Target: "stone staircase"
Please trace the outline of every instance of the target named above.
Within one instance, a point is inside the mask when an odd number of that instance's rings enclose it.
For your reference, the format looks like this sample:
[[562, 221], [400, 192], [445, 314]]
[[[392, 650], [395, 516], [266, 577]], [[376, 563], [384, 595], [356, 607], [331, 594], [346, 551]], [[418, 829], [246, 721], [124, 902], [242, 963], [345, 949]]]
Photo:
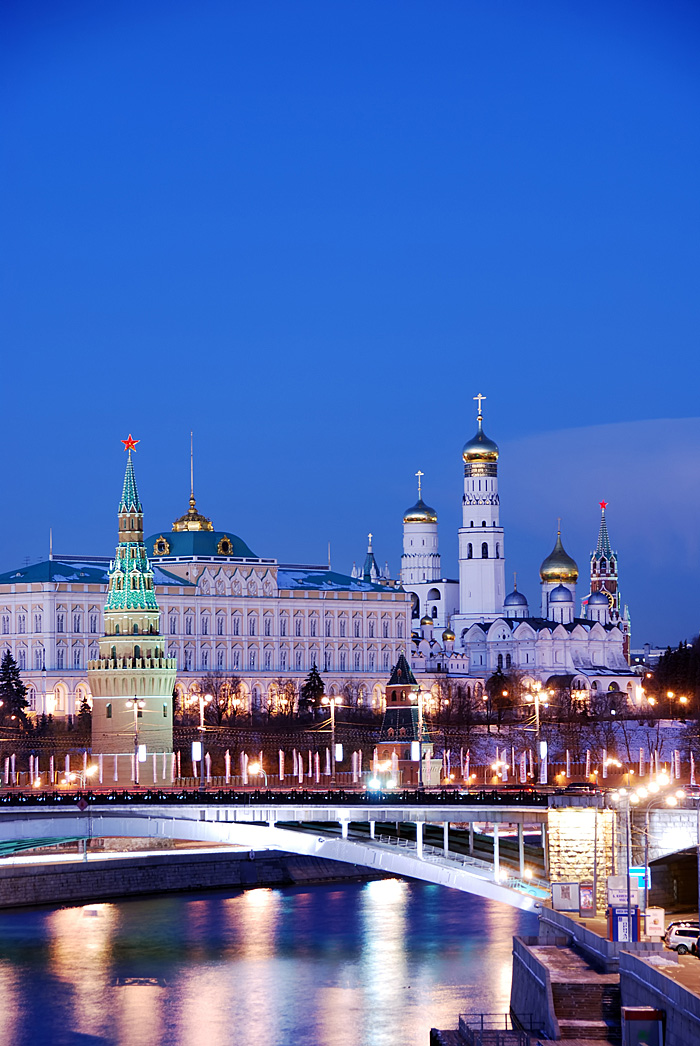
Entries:
[[555, 1013], [559, 1024], [561, 1040], [572, 1039], [619, 1044], [621, 1039], [620, 993], [619, 984], [598, 984], [589, 982], [584, 983], [570, 982], [552, 982], [552, 993]]

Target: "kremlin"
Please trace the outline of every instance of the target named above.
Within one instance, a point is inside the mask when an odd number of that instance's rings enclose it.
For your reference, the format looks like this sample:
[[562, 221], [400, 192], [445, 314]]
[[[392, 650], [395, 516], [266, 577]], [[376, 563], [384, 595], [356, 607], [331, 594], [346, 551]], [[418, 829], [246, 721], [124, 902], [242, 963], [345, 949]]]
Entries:
[[[383, 708], [386, 681], [402, 652], [430, 690], [445, 677], [462, 680], [479, 695], [494, 672], [516, 672], [526, 686], [553, 679], [584, 697], [596, 691], [622, 691], [632, 706], [639, 701], [638, 673], [629, 666], [630, 618], [618, 588], [618, 558], [609, 541], [604, 501], [596, 549], [591, 555], [588, 591], [579, 596], [580, 573], [558, 530], [552, 550], [540, 566], [540, 593], [536, 610], [516, 584], [506, 592], [506, 536], [500, 522], [499, 447], [484, 431], [483, 396], [478, 395], [477, 430], [462, 448], [463, 482], [458, 578], [445, 578], [441, 565], [437, 510], [425, 502], [420, 469], [417, 501], [403, 513], [403, 548], [398, 579], [378, 567], [370, 536], [364, 564], [347, 575], [320, 564], [285, 563], [257, 555], [233, 529], [218, 530], [196, 507], [192, 470], [188, 512], [144, 538], [144, 514], [137, 488], [133, 456], [138, 440], [122, 440], [128, 456], [118, 515], [119, 541], [115, 557], [59, 556], [0, 574], [0, 644], [14, 656], [27, 686], [30, 714], [72, 717], [86, 700], [93, 705], [95, 736], [124, 737], [134, 713], [121, 707], [126, 696], [145, 700], [138, 726], [150, 749], [166, 753], [172, 750], [172, 694], [183, 697], [198, 692], [198, 680], [212, 674], [236, 678], [243, 709], [273, 708], [282, 676], [299, 686], [315, 664], [321, 672], [329, 697], [351, 691], [357, 705]], [[111, 741], [101, 747], [106, 753], [122, 742]]]

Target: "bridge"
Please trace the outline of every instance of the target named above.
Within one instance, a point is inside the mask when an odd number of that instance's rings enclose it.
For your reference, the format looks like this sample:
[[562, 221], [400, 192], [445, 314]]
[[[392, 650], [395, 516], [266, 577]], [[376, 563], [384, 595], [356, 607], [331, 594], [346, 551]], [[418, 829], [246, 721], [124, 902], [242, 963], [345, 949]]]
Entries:
[[[549, 794], [532, 790], [463, 792], [456, 789], [374, 792], [295, 790], [164, 790], [19, 792], [13, 789], [0, 792], [0, 853], [73, 839], [122, 837], [178, 840], [242, 846], [252, 850], [271, 849], [316, 856], [363, 866], [372, 872], [414, 878], [494, 899], [525, 910], [549, 896], [550, 881], [598, 881], [598, 906], [606, 907], [605, 877], [622, 870], [627, 862], [624, 812], [610, 807], [601, 794]], [[670, 809], [638, 810], [633, 814], [631, 863], [643, 861], [642, 840], [649, 839], [649, 859], [685, 849], [697, 841], [698, 813], [691, 798]], [[525, 826], [538, 831], [542, 846], [526, 860]], [[489, 836], [475, 834], [475, 824], [490, 824]]]
[[[491, 792], [469, 794], [408, 792], [399, 793], [289, 792], [131, 792], [99, 793], [5, 793], [0, 796], [0, 847], [6, 850], [53, 844], [58, 840], [115, 837], [178, 840], [242, 846], [254, 850], [271, 849], [316, 856], [363, 866], [372, 872], [411, 878], [453, 888], [528, 910], [549, 896], [549, 882], [534, 875], [525, 865], [524, 826], [539, 825], [546, 836], [547, 798], [526, 792], [514, 795]], [[518, 847], [517, 868], [507, 869], [502, 859], [502, 825], [516, 826]], [[491, 823], [492, 857], [490, 861], [474, 855], [474, 822]], [[469, 844], [455, 838], [455, 824], [469, 827]]]

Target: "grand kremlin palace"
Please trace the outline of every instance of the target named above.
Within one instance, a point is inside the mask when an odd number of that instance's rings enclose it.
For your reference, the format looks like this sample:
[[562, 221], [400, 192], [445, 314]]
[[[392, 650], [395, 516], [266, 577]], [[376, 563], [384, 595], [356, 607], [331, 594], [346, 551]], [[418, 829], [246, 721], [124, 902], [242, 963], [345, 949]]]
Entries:
[[[384, 683], [410, 637], [411, 600], [397, 582], [371, 582], [339, 574], [324, 566], [285, 564], [258, 556], [232, 531], [216, 531], [211, 521], [198, 512], [192, 493], [188, 512], [173, 523], [172, 529], [145, 538], [168, 656], [177, 658], [179, 691], [190, 691], [205, 674], [222, 673], [240, 678], [240, 697], [244, 706], [263, 707], [281, 676], [301, 684], [315, 662], [322, 672], [328, 692], [338, 694], [350, 680], [358, 701], [381, 705]], [[0, 649], [12, 651], [27, 686], [31, 712], [61, 717], [74, 714], [85, 696], [90, 698], [87, 664], [99, 656], [98, 639], [104, 634], [103, 611], [107, 596], [110, 558], [53, 556], [47, 560], [0, 574]]]

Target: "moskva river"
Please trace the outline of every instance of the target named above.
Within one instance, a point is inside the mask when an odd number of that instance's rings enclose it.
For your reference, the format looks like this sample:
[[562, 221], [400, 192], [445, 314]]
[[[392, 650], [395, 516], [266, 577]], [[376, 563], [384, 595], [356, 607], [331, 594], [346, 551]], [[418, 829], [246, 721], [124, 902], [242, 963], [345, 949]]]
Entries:
[[430, 1026], [453, 1027], [462, 1011], [506, 1012], [509, 1006], [512, 935], [536, 933], [536, 917], [469, 895], [431, 885], [385, 880], [359, 884], [177, 895], [70, 907], [0, 912], [0, 1043], [15, 1046], [170, 1046], [428, 1046]]

